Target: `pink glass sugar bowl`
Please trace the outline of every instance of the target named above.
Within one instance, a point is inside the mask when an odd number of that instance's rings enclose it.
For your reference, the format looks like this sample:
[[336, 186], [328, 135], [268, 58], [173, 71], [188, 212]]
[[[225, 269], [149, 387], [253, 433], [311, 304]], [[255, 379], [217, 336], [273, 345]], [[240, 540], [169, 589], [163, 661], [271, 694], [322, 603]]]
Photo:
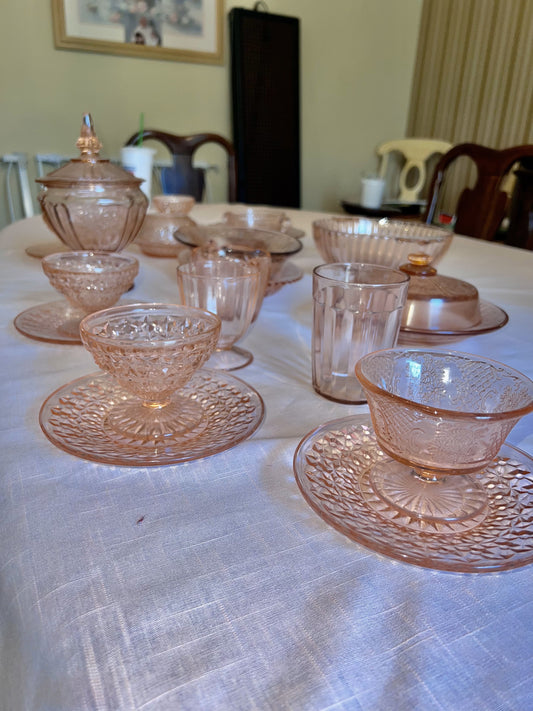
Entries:
[[43, 186], [38, 198], [46, 224], [71, 250], [120, 251], [134, 240], [142, 225], [148, 206], [148, 200], [140, 188], [141, 181], [120, 167], [100, 158], [99, 153], [102, 145], [95, 134], [91, 115], [84, 114], [80, 136], [76, 144], [82, 156], [72, 161], [36, 181]]

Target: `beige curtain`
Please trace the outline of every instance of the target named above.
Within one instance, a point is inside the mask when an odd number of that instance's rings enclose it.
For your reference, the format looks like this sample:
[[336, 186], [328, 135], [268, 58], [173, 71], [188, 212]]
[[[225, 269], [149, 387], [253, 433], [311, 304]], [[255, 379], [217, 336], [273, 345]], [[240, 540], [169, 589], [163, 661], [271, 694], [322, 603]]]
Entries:
[[[408, 136], [439, 138], [454, 143], [473, 142], [496, 148], [501, 148], [533, 142], [533, 0], [424, 0], [416, 64], [408, 123]], [[448, 179], [443, 208], [452, 206], [462, 187], [473, 182], [475, 175], [466, 160], [458, 162]]]

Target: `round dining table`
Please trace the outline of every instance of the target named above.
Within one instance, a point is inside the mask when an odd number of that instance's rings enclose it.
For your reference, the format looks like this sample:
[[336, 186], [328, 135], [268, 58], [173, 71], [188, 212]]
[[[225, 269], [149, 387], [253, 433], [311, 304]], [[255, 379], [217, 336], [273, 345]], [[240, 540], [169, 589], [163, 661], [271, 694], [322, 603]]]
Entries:
[[[174, 464], [122, 465], [90, 461], [53, 445], [40, 427], [41, 405], [55, 390], [98, 369], [84, 345], [33, 339], [16, 329], [14, 319], [28, 308], [63, 298], [51, 287], [38, 258], [27, 255], [26, 247], [58, 241], [38, 216], [13, 223], [0, 232], [1, 393], [0, 530], [0, 707], [4, 711], [161, 710], [354, 711], [529, 711], [533, 706], [533, 564], [495, 572], [450, 572], [411, 564], [380, 554], [335, 529], [306, 502], [294, 477], [293, 458], [301, 439], [323, 424], [349, 416], [370, 422], [367, 405], [347, 405], [326, 400], [314, 391], [311, 378], [312, 270], [322, 262], [313, 242], [312, 223], [324, 213], [287, 209], [293, 227], [304, 231], [302, 251], [290, 258], [303, 277], [265, 298], [259, 316], [241, 344], [254, 355], [252, 364], [231, 374], [258, 393], [264, 405], [264, 420], [250, 437], [219, 453]], [[533, 252], [456, 235], [437, 270], [475, 285], [482, 299], [501, 307], [510, 318], [504, 327], [435, 347], [489, 356], [533, 378]], [[140, 269], [133, 288], [120, 301], [178, 302], [175, 258], [149, 257], [133, 243], [126, 250], [139, 259]], [[526, 471], [525, 503], [516, 546], [533, 547], [533, 477]], [[523, 417], [506, 439], [511, 446], [533, 456], [533, 414]], [[229, 205], [196, 204], [190, 216], [200, 223], [217, 222]]]

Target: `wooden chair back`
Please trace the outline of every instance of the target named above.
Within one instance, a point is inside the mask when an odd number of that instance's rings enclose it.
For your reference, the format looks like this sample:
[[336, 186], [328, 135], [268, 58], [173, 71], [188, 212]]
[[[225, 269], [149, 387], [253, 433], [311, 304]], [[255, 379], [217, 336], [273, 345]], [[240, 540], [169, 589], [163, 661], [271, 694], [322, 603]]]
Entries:
[[477, 170], [477, 180], [472, 188], [466, 187], [459, 196], [455, 211], [455, 232], [461, 234], [488, 240], [494, 239], [506, 213], [509, 199], [507, 192], [502, 189], [502, 184], [514, 164], [524, 158], [533, 157], [533, 145], [522, 145], [499, 150], [472, 143], [463, 143], [455, 146], [442, 156], [436, 166], [429, 189], [427, 206], [424, 221], [428, 223], [435, 221], [439, 197], [444, 185], [446, 171], [453, 162], [464, 155], [473, 161]]
[[[147, 140], [156, 140], [163, 144], [173, 156], [175, 170], [179, 172], [185, 183], [184, 191], [193, 195], [199, 202], [203, 196], [203, 177], [199, 176], [198, 169], [193, 166], [193, 158], [196, 151], [202, 146], [209, 143], [219, 144], [227, 153], [227, 196], [228, 202], [236, 202], [237, 171], [235, 151], [232, 143], [222, 136], [214, 133], [204, 133], [182, 136], [151, 129], [144, 129], [142, 133], [143, 142]], [[124, 145], [136, 145], [141, 137], [141, 132], [137, 132]]]

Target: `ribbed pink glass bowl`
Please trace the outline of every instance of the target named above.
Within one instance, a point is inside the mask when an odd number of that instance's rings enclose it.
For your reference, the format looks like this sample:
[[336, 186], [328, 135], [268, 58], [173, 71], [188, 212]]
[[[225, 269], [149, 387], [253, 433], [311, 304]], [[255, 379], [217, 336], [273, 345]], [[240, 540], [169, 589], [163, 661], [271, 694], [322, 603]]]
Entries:
[[85, 313], [89, 313], [113, 306], [126, 291], [131, 287], [139, 269], [139, 263], [133, 256], [107, 252], [76, 251], [50, 254], [41, 260], [43, 270], [53, 287], [65, 296], [71, 305]]
[[202, 408], [194, 399], [181, 397], [178, 392], [187, 384], [194, 372], [204, 364], [216, 347], [220, 329], [220, 319], [208, 311], [180, 305], [151, 303], [115, 307], [97, 312], [84, 318], [79, 326], [82, 342], [91, 353], [97, 365], [115, 379], [133, 396], [131, 400], [117, 403], [108, 416], [107, 425], [122, 435], [151, 440], [174, 435], [180, 435], [198, 425], [203, 417]]
[[364, 356], [356, 365], [356, 375], [365, 391], [378, 444], [392, 460], [375, 466], [370, 475], [372, 485], [380, 497], [394, 507], [415, 517], [433, 520], [459, 521], [478, 515], [488, 503], [486, 493], [476, 482], [475, 473], [482, 471], [496, 456], [507, 435], [519, 419], [533, 410], [533, 382], [523, 374], [505, 365], [481, 356], [464, 353], [397, 348], [379, 351]]
[[449, 248], [453, 238], [453, 232], [416, 221], [406, 221], [360, 217], [327, 217], [313, 222], [313, 236], [316, 247], [325, 262], [354, 262], [369, 263], [396, 268], [408, 262], [409, 254], [416, 253], [420, 254], [425, 253], [431, 258], [431, 264], [438, 263]]

